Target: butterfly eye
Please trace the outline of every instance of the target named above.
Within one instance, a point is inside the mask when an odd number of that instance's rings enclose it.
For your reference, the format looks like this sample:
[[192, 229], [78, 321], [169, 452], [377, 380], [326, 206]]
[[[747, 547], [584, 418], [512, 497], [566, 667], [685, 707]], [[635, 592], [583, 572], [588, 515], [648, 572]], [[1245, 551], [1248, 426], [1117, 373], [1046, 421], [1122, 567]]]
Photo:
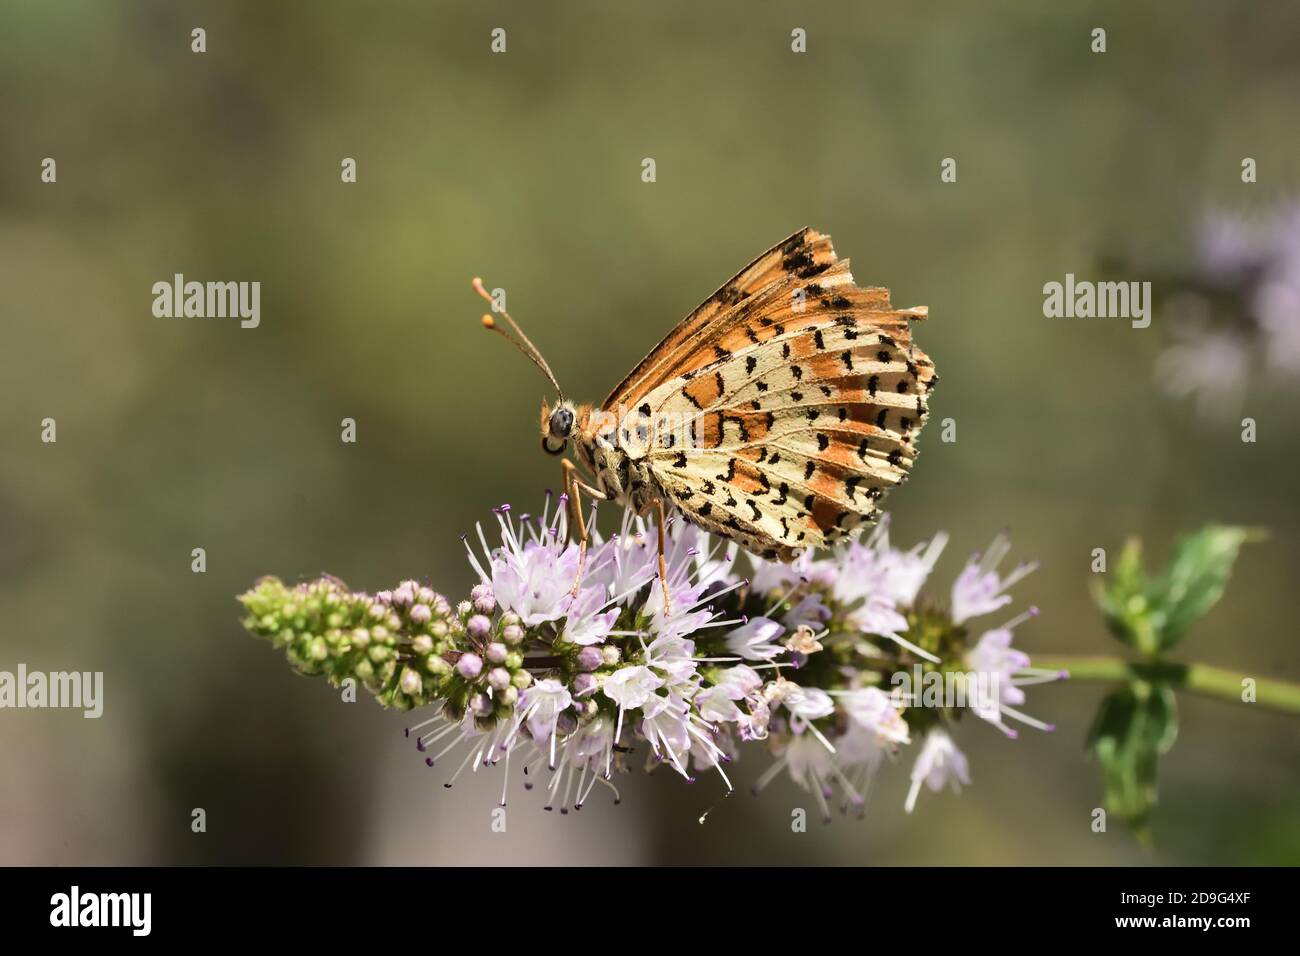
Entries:
[[571, 409], [561, 406], [556, 409], [551, 416], [549, 424], [550, 434], [559, 439], [568, 439], [574, 423], [574, 414]]

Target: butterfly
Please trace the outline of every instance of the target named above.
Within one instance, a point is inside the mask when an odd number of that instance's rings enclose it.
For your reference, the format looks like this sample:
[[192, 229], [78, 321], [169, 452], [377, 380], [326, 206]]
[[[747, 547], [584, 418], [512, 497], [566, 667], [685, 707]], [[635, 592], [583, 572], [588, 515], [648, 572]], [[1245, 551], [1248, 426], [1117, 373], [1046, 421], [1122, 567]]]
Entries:
[[927, 317], [927, 307], [893, 308], [887, 288], [856, 286], [847, 261], [838, 259], [828, 236], [806, 227], [758, 256], [676, 326], [613, 390], [599, 407], [569, 402], [539, 351], [475, 278], [474, 287], [515, 332], [513, 337], [488, 314], [482, 324], [506, 337], [543, 371], [558, 393], [557, 403], [541, 405], [541, 446], [550, 455], [564, 455], [571, 444], [576, 462], [563, 460], [564, 489], [585, 556], [587, 533], [579, 496], [615, 501], [643, 514], [659, 511], [660, 574], [668, 600], [662, 547], [665, 508], [677, 509], [688, 521], [767, 560], [791, 561], [806, 549], [824, 547], [853, 536], [878, 517], [882, 496], [905, 481], [917, 454], [916, 441], [927, 416], [927, 397], [938, 380], [932, 362], [912, 341], [911, 323]]

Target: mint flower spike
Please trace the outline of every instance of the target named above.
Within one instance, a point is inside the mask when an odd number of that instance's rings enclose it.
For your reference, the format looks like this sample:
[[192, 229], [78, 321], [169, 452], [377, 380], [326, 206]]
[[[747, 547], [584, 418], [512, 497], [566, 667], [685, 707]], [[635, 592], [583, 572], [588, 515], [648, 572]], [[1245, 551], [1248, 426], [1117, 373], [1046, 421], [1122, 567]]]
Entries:
[[274, 577], [263, 578], [239, 599], [248, 613], [242, 622], [248, 631], [283, 648], [291, 666], [304, 676], [324, 676], [337, 687], [349, 679], [365, 687], [385, 705], [403, 710], [428, 704], [440, 694], [451, 668], [446, 658], [455, 634], [464, 628], [454, 618], [445, 598], [413, 581], [404, 582], [395, 590], [374, 595], [350, 592], [340, 580], [329, 576], [290, 588]]
[[464, 545], [479, 582], [458, 605], [413, 580], [370, 596], [329, 577], [291, 587], [267, 577], [242, 596], [246, 629], [282, 648], [295, 670], [339, 684], [353, 678], [387, 707], [428, 710], [405, 731], [449, 788], [465, 773], [500, 772], [504, 806], [513, 778], [545, 791], [545, 809], [580, 809], [598, 785], [620, 798], [612, 779], [641, 755], [647, 771], [662, 766], [692, 783], [700, 773], [714, 774], [728, 795], [735, 790], [726, 766], [744, 749], [767, 751], [774, 760], [753, 789], [759, 793], [782, 773], [810, 793], [826, 820], [833, 806], [863, 815], [875, 776], [906, 747], [920, 744], [906, 809], [911, 812], [921, 787], [970, 782], [967, 763], [952, 737], [966, 710], [1014, 737], [1004, 718], [1044, 730], [1052, 727], [1019, 711], [1027, 687], [1062, 675], [1030, 667], [1028, 655], [1011, 646], [1013, 629], [1033, 619], [1034, 608], [975, 636], [966, 621], [1010, 603], [1009, 587], [1032, 565], [999, 579], [994, 567], [1010, 547], [1003, 537], [951, 590], [959, 617], [923, 590], [948, 537], [943, 532], [905, 552], [889, 545], [887, 521], [864, 540], [784, 566], [752, 558], [673, 516], [665, 526], [668, 610], [658, 580], [658, 528], [627, 510], [610, 538], [594, 535], [577, 591], [578, 544], [567, 539], [566, 498], [547, 495], [541, 514], [515, 516], [508, 504], [496, 509], [492, 535], [480, 523]]

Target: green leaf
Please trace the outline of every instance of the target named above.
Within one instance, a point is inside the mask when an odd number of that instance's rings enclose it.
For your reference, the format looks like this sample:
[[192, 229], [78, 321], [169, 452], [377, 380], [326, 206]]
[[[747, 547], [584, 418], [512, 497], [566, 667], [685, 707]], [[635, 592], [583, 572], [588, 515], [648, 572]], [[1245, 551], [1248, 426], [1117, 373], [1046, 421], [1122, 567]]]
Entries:
[[1113, 692], [1103, 700], [1086, 742], [1101, 764], [1107, 812], [1120, 817], [1141, 835], [1145, 835], [1151, 812], [1157, 802], [1157, 780], [1158, 758], [1169, 751], [1177, 737], [1177, 717], [1175, 696], [1169, 685], [1135, 682]]
[[1150, 618], [1151, 611], [1150, 586], [1141, 562], [1141, 543], [1136, 539], [1129, 539], [1119, 558], [1097, 598], [1108, 628], [1117, 640], [1151, 654], [1157, 645], [1156, 635], [1152, 628]]
[[1242, 544], [1262, 537], [1260, 532], [1247, 528], [1210, 525], [1177, 541], [1169, 566], [1158, 576], [1152, 577], [1143, 569], [1140, 543], [1132, 539], [1127, 544], [1097, 599], [1108, 628], [1117, 639], [1153, 660], [1182, 639], [1191, 625], [1206, 613], [1221, 597]]
[[1258, 531], [1241, 527], [1211, 525], [1181, 539], [1176, 545], [1174, 555], [1158, 586], [1159, 602], [1162, 618], [1158, 623], [1161, 649], [1167, 649], [1181, 640], [1190, 626], [1209, 611], [1222, 596], [1242, 544], [1263, 537]]

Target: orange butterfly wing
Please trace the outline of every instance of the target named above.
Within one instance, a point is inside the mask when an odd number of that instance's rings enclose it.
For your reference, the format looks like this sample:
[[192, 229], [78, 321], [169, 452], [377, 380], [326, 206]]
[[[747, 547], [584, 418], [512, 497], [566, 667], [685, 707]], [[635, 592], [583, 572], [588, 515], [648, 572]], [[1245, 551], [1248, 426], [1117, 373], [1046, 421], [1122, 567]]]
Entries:
[[858, 305], [889, 307], [886, 290], [855, 288], [846, 263], [839, 263], [829, 237], [807, 226], [756, 258], [685, 318], [617, 385], [603, 403], [605, 409], [637, 405], [654, 387], [722, 356], [720, 349], [731, 352], [753, 343], [754, 336], [768, 335], [762, 328], [742, 329], [749, 318], [770, 319], [768, 327], [779, 319], [771, 312], [781, 304], [773, 301], [785, 296], [792, 307], [799, 304], [794, 292], [799, 289], [808, 301], [848, 291]]
[[674, 330], [608, 400], [606, 407], [647, 407], [657, 421], [694, 419], [692, 441], [653, 445], [646, 461], [662, 488], [688, 519], [763, 556], [787, 560], [803, 548], [825, 546], [855, 532], [879, 514], [877, 504], [890, 487], [905, 480], [916, 453], [915, 438], [926, 418], [928, 393], [937, 380], [931, 360], [911, 343], [909, 323], [926, 316], [926, 309], [894, 310], [885, 289], [856, 287], [846, 261], [837, 260], [826, 236], [805, 229], [760, 257]]

